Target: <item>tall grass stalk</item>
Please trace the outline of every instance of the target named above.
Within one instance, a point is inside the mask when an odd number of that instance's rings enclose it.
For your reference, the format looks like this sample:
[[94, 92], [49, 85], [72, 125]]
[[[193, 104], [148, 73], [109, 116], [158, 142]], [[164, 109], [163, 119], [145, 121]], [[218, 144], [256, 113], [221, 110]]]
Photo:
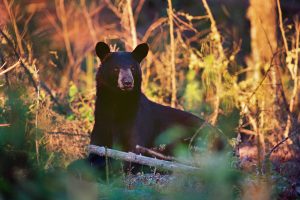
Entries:
[[132, 42], [131, 46], [132, 44], [132, 49], [136, 47], [137, 45], [137, 39], [136, 30], [134, 16], [132, 10], [132, 5], [131, 7], [132, 2], [131, 0], [127, 0], [126, 2], [127, 10], [129, 19], [130, 29]]
[[168, 0], [168, 15], [169, 23], [170, 41], [170, 53], [171, 71], [171, 106], [174, 107], [176, 106], [177, 95], [176, 82], [176, 72], [175, 55], [176, 49], [175, 45], [174, 32], [174, 24], [173, 20], [174, 16], [172, 5], [172, 1], [170, 0]]

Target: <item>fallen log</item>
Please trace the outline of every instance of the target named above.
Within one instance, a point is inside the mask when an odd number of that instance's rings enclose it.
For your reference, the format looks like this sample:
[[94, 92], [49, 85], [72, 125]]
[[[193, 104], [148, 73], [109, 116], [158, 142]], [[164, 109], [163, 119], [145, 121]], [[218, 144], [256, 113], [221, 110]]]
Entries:
[[106, 156], [114, 159], [141, 164], [141, 165], [145, 165], [158, 168], [159, 169], [173, 171], [187, 173], [192, 173], [199, 172], [199, 168], [183, 164], [175, 162], [163, 160], [158, 159], [135, 154], [136, 153], [128, 152], [128, 153], [103, 147], [104, 146], [89, 145], [88, 148], [88, 153], [91, 153], [96, 154], [100, 156]]

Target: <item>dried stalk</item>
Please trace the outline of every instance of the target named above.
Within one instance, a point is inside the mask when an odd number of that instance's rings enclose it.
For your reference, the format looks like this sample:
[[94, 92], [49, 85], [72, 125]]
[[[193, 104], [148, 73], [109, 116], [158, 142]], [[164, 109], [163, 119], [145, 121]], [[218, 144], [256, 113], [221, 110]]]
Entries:
[[280, 16], [278, 16], [279, 20], [279, 26], [281, 33], [284, 44], [285, 49], [286, 53], [289, 51], [287, 41], [285, 34], [284, 27], [283, 28], [282, 14], [280, 0], [277, 0], [278, 15]]
[[[215, 21], [211, 11], [208, 4], [206, 0], [202, 0], [204, 7], [207, 13], [211, 23], [211, 29], [213, 38], [216, 42], [218, 50], [219, 55], [219, 59], [223, 65], [223, 61], [226, 59], [224, 51], [221, 40], [221, 35], [218, 30], [217, 28], [216, 21]], [[216, 95], [214, 105], [214, 111], [211, 116], [210, 121], [214, 126], [216, 124], [219, 112], [220, 99], [219, 94], [219, 85], [221, 85], [221, 75], [219, 72], [218, 77], [218, 83], [216, 86], [215, 90]]]
[[243, 133], [247, 135], [256, 135], [258, 134], [254, 131], [242, 128], [240, 128], [239, 127], [238, 132]]
[[88, 27], [94, 43], [98, 42], [97, 41], [97, 37], [96, 32], [93, 25], [89, 12], [86, 5], [86, 1], [84, 0], [80, 0], [81, 6], [83, 9], [83, 13], [85, 18], [87, 22]]
[[173, 161], [184, 164], [188, 165], [192, 165], [195, 163], [189, 162], [191, 161], [176, 158], [171, 156], [167, 156], [153, 150], [145, 147], [139, 146], [141, 145], [136, 145], [136, 149], [138, 152], [139, 153], [148, 154], [154, 157], [155, 158], [156, 158], [169, 161]]
[[67, 24], [67, 18], [65, 10], [64, 1], [65, 0], [59, 0], [59, 2], [56, 1], [56, 4], [57, 14], [62, 24], [63, 36], [64, 41], [67, 53], [67, 55], [71, 65], [75, 63], [74, 58], [72, 53], [71, 46], [68, 29]]
[[258, 109], [256, 119], [255, 119], [257, 127], [256, 133], [257, 133], [256, 137], [257, 143], [257, 151], [258, 169], [261, 170], [262, 170], [262, 159], [263, 159], [265, 154], [264, 141], [263, 133], [261, 133], [260, 128], [262, 123], [261, 120], [261, 111], [258, 104], [258, 101], [256, 101], [256, 106]]
[[18, 66], [19, 66], [21, 61], [20, 60], [18, 61], [14, 64], [11, 66], [0, 72], [0, 76], [4, 75], [5, 74], [13, 69]]
[[[292, 78], [294, 82], [293, 90], [291, 96], [289, 104], [289, 110], [291, 114], [294, 110], [294, 106], [298, 89], [298, 75], [297, 77], [298, 70], [299, 52], [298, 54], [299, 44], [300, 30], [300, 26], [298, 21], [296, 21], [295, 24], [296, 33], [295, 34], [296, 39], [295, 46], [295, 53], [294, 64], [292, 67], [288, 67], [290, 71]], [[288, 117], [284, 133], [284, 136], [287, 137], [291, 128], [292, 124], [292, 115], [288, 115]], [[291, 56], [292, 54], [291, 50], [290, 52], [286, 52]]]
[[160, 18], [158, 19], [150, 25], [146, 32], [145, 33], [143, 38], [142, 41], [147, 41], [150, 36], [154, 30], [158, 28], [166, 22], [168, 20], [165, 18]]
[[136, 23], [138, 19], [138, 17], [141, 11], [144, 4], [145, 0], [139, 0], [137, 7], [136, 7], [134, 16], [135, 22]]
[[170, 41], [170, 53], [171, 71], [171, 107], [175, 107], [176, 102], [177, 98], [176, 83], [176, 76], [175, 57], [175, 48], [174, 29], [174, 15], [173, 11], [172, 4], [171, 0], [168, 0], [168, 15], [169, 23]]
[[215, 21], [211, 11], [208, 4], [206, 0], [202, 0], [204, 7], [207, 13], [211, 23], [211, 30], [215, 40], [217, 43], [219, 55], [221, 60], [223, 60], [225, 57], [224, 51], [221, 41], [221, 34], [219, 32], [217, 28], [216, 21]]
[[216, 94], [214, 104], [214, 110], [212, 114], [211, 113], [210, 122], [212, 125], [215, 125], [217, 121], [219, 112], [220, 99], [219, 94], [219, 87], [217, 86], [221, 85], [221, 77], [219, 73], [218, 78], [218, 83], [216, 87], [215, 88], [216, 92], [215, 90]]
[[131, 1], [132, 0], [127, 0], [126, 4], [127, 8], [128, 15], [130, 27], [131, 36], [132, 40], [132, 48], [135, 48], [137, 45], [137, 38], [136, 31], [135, 22], [132, 10]]
[[13, 25], [14, 30], [16, 37], [17, 42], [20, 52], [21, 56], [25, 55], [24, 54], [24, 49], [22, 43], [22, 38], [19, 31], [16, 21], [16, 19], [13, 12], [11, 11], [11, 7], [13, 2], [12, 2], [9, 4], [7, 0], [4, 0], [3, 2], [8, 13], [11, 21]]
[[122, 19], [122, 15], [118, 10], [111, 2], [110, 0], [104, 0], [107, 6], [115, 15], [117, 17], [120, 19]]
[[165, 160], [172, 161], [175, 159], [174, 157], [166, 156], [160, 153], [148, 148], [140, 146], [141, 145], [136, 145], [135, 149], [136, 147], [136, 149], [139, 153], [148, 154], [154, 156], [156, 158]]
[[175, 162], [168, 161], [162, 160], [157, 159], [144, 156], [135, 154], [131, 152], [128, 153], [107, 148], [94, 145], [89, 145], [88, 148], [88, 152], [96, 154], [100, 156], [106, 156], [114, 159], [121, 160], [129, 162], [137, 163], [142, 165], [146, 165], [158, 168], [164, 170], [176, 171], [186, 173], [194, 173], [199, 172], [200, 169], [198, 168], [183, 164]]
[[38, 113], [39, 107], [40, 91], [40, 84], [38, 84], [38, 90], [36, 96], [37, 105], [36, 105], [35, 122], [35, 142], [36, 154], [37, 164], [39, 167], [40, 163], [40, 159], [39, 148], [38, 131], [38, 119], [39, 111]]

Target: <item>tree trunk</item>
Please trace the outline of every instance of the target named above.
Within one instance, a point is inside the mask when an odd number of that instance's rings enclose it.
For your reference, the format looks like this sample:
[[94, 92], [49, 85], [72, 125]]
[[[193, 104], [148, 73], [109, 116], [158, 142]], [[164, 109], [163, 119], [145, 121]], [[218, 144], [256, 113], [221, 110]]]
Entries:
[[[260, 157], [263, 158], [265, 151], [265, 140], [264, 135], [267, 131], [267, 126], [271, 119], [274, 123], [273, 125], [277, 124], [276, 117], [276, 110], [278, 109], [276, 105], [277, 99], [277, 79], [273, 56], [277, 48], [276, 23], [277, 25], [276, 16], [277, 15], [276, 8], [276, 0], [260, 1], [262, 0], [250, 0], [247, 16], [249, 18], [251, 26], [250, 34], [251, 40], [251, 57], [247, 61], [248, 67], [252, 69], [247, 75], [248, 78], [252, 80], [254, 91], [258, 94], [253, 97], [256, 98], [256, 105], [251, 105], [256, 107], [256, 114], [252, 117], [257, 118], [257, 122], [256, 126], [260, 133], [257, 137], [259, 138], [258, 145], [261, 149], [261, 153]], [[267, 92], [271, 95], [266, 95]], [[263, 94], [265, 95], [260, 95], [259, 93]], [[268, 110], [268, 112], [264, 111]]]

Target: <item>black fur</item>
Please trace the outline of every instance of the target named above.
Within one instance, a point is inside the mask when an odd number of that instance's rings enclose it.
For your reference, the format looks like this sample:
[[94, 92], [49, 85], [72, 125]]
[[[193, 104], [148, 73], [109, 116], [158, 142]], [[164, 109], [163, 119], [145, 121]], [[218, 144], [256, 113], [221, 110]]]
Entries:
[[[142, 76], [139, 62], [147, 55], [148, 49], [148, 44], [140, 44], [133, 52], [109, 52], [103, 43], [98, 43], [96, 47], [96, 51], [102, 62], [96, 76], [97, 86], [97, 92], [95, 110], [95, 122], [91, 137], [91, 144], [112, 148], [114, 144], [118, 144], [123, 151], [135, 151], [136, 144], [149, 148], [154, 147], [156, 138], [167, 129], [177, 125], [182, 127], [189, 132], [189, 138], [203, 122], [203, 120], [187, 112], [161, 105], [151, 101], [142, 93], [141, 88]], [[117, 85], [118, 74], [116, 68], [130, 68], [132, 72], [134, 80], [134, 88], [130, 91], [122, 91]], [[100, 50], [99, 44], [106, 50]], [[105, 55], [102, 55], [103, 51]]]

